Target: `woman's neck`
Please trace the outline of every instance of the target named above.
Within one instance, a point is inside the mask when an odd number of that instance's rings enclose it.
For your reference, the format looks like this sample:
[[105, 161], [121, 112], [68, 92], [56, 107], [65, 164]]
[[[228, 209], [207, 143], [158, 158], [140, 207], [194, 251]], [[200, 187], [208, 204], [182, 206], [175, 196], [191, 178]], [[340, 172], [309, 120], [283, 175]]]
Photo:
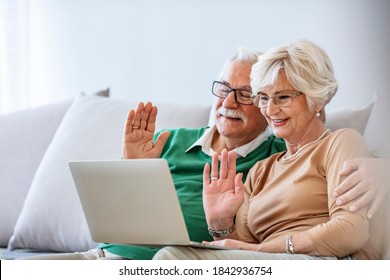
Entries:
[[296, 153], [299, 149], [301, 149], [309, 144], [313, 142], [317, 142], [320, 138], [322, 138], [324, 133], [325, 133], [326, 128], [325, 126], [321, 121], [321, 125], [316, 125], [316, 127], [312, 129], [307, 129], [302, 137], [298, 138], [300, 139], [295, 141], [290, 141], [287, 139], [285, 139], [286, 143], [287, 150], [287, 154], [292, 155]]
[[290, 142], [286, 140], [286, 144], [287, 150], [286, 154], [284, 155], [282, 159], [286, 160], [291, 158], [307, 147], [316, 143], [324, 137], [330, 130], [327, 130], [324, 125], [321, 125], [321, 126], [307, 133], [306, 133], [305, 137], [301, 138], [300, 141], [296, 142]]

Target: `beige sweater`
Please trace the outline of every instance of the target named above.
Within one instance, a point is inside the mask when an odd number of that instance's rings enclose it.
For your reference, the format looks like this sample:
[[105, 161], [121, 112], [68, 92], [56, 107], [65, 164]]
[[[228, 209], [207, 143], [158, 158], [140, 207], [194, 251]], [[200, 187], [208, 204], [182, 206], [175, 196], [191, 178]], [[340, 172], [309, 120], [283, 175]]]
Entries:
[[321, 256], [336, 256], [340, 257], [351, 255], [359, 259], [380, 259], [381, 233], [377, 219], [370, 229], [370, 223], [366, 216], [367, 208], [352, 214], [347, 210], [349, 205], [337, 206], [332, 195], [333, 190], [344, 178], [337, 175], [344, 161], [351, 158], [360, 157], [369, 157], [369, 152], [360, 134], [352, 129], [342, 129], [327, 135], [318, 142], [309, 146], [300, 152], [299, 156], [287, 162], [281, 162], [280, 158], [284, 153], [279, 153], [257, 163], [250, 171], [246, 183], [245, 200], [236, 217], [237, 233], [241, 241], [252, 243], [259, 243], [296, 232], [307, 231]]

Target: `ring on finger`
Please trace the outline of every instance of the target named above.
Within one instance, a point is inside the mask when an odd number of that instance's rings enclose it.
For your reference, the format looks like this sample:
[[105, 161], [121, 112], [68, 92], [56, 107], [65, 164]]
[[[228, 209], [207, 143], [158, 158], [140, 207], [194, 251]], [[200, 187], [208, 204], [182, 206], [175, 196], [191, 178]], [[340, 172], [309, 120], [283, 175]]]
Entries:
[[212, 177], [209, 179], [214, 180], [218, 180], [218, 177]]

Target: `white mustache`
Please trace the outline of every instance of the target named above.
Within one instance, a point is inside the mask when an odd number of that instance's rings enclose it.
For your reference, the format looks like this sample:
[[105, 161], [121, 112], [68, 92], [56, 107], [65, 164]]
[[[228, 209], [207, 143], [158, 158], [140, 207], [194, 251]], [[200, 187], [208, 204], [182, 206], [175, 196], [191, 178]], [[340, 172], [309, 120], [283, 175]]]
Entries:
[[247, 122], [248, 118], [243, 112], [235, 109], [227, 109], [221, 106], [216, 112], [216, 115], [217, 117], [221, 115], [226, 117], [235, 118], [241, 119], [242, 121]]

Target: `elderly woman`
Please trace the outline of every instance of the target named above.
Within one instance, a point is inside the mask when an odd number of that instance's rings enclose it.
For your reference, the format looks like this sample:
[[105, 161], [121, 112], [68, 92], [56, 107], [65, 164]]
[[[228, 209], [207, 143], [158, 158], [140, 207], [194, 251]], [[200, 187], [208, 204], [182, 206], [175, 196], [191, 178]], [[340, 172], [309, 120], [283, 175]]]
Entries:
[[284, 139], [287, 147], [287, 151], [275, 154], [269, 158], [259, 162], [250, 170], [244, 187], [241, 174], [236, 174], [234, 153], [222, 152], [218, 171], [218, 156], [214, 154], [211, 167], [207, 164], [204, 170], [204, 181], [203, 200], [209, 231], [215, 241], [207, 243], [229, 247], [234, 250], [219, 250], [167, 247], [158, 252], [154, 259], [335, 259], [339, 258], [352, 259], [380, 259], [381, 229], [376, 228], [376, 216], [370, 221], [366, 217], [367, 208], [351, 213], [348, 209], [349, 205], [338, 206], [332, 194], [333, 190], [345, 178], [338, 174], [344, 161], [355, 157], [369, 157], [369, 152], [361, 136], [353, 129], [343, 129], [332, 132], [325, 126], [325, 105], [332, 99], [338, 88], [331, 62], [324, 50], [312, 42], [301, 40], [288, 45], [271, 49], [253, 66], [251, 74], [251, 84], [254, 104], [259, 107], [276, 136]]

